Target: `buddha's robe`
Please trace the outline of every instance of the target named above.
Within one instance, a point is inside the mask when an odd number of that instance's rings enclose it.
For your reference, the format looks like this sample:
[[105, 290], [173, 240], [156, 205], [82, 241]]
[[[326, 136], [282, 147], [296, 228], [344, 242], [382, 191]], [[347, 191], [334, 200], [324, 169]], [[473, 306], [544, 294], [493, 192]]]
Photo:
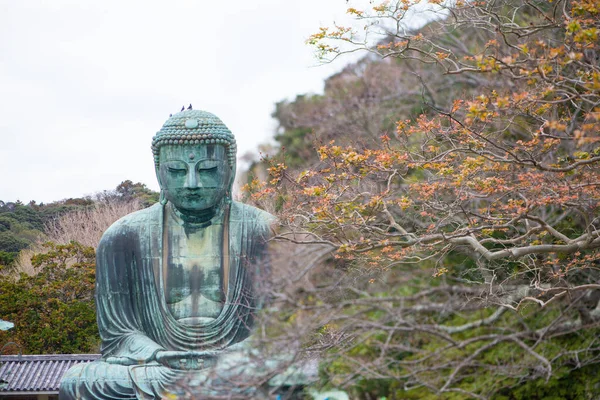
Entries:
[[[179, 321], [167, 305], [165, 281], [168, 277], [169, 255], [164, 253], [163, 241], [173, 242], [173, 232], [167, 232], [168, 206], [156, 205], [126, 216], [113, 224], [104, 234], [97, 250], [96, 287], [97, 320], [102, 343], [102, 360], [70, 369], [61, 380], [60, 399], [99, 399], [160, 398], [169, 391], [169, 386], [187, 373], [162, 366], [153, 359], [160, 350], [179, 351], [220, 351], [249, 337], [253, 321], [253, 316], [259, 304], [254, 285], [255, 277], [266, 269], [265, 249], [273, 217], [262, 210], [236, 202], [231, 202], [228, 218], [225, 211], [213, 219], [212, 224], [227, 224], [225, 231], [227, 247], [224, 251], [215, 250], [216, 254], [224, 254], [229, 257], [229, 273], [219, 281], [227, 283], [227, 292], [221, 309], [216, 318], [207, 318], [195, 323]], [[177, 237], [181, 241], [186, 237]], [[206, 360], [209, 364], [215, 360]]]

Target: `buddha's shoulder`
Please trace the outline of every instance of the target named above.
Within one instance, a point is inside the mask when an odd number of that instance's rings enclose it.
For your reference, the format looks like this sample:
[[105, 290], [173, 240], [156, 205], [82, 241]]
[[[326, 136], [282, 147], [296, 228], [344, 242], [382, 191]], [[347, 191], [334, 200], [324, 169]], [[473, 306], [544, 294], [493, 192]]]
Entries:
[[276, 217], [267, 212], [263, 210], [234, 200], [231, 204], [231, 221], [242, 221], [254, 223], [260, 225], [269, 226], [275, 222]]

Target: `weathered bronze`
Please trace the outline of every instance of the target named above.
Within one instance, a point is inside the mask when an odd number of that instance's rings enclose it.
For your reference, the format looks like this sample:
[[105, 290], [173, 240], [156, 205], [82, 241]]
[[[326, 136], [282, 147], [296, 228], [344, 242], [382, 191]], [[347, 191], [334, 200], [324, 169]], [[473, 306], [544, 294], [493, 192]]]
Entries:
[[274, 218], [265, 211], [231, 200], [231, 191], [235, 175], [235, 139], [225, 125], [213, 114], [195, 110], [186, 110], [171, 116], [153, 139], [152, 146], [157, 176], [161, 189], [160, 203], [122, 218], [105, 232], [97, 250], [96, 283], [96, 301], [98, 325], [102, 342], [102, 360], [70, 369], [61, 382], [60, 399], [151, 399], [165, 397], [176, 382], [191, 371], [201, 371], [218, 363], [219, 356], [229, 347], [246, 339], [250, 334], [254, 315], [261, 303], [253, 282], [266, 268], [266, 244]]

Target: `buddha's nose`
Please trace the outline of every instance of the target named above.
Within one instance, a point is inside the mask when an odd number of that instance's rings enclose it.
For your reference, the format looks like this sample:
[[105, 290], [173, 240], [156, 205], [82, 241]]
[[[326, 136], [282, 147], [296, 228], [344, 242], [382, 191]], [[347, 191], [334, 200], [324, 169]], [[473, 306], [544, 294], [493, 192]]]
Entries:
[[194, 170], [190, 170], [187, 177], [185, 187], [190, 189], [194, 189], [199, 187], [199, 182], [196, 175], [196, 171]]

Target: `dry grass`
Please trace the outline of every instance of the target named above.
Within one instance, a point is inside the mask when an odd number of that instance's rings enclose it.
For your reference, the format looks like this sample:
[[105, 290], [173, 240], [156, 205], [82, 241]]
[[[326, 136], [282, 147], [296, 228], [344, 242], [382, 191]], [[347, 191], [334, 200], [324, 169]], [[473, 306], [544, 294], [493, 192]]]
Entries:
[[64, 214], [45, 225], [45, 235], [36, 242], [20, 252], [15, 262], [14, 273], [18, 274], [22, 272], [31, 275], [36, 273], [35, 269], [31, 263], [32, 256], [45, 251], [43, 243], [49, 241], [59, 244], [66, 244], [72, 241], [78, 242], [86, 246], [96, 248], [105, 230], [118, 219], [141, 208], [140, 202], [136, 200], [126, 202], [117, 200], [105, 200], [96, 203], [93, 207], [77, 210]]
[[126, 202], [117, 200], [98, 202], [92, 207], [78, 210], [62, 215], [57, 219], [46, 224], [45, 231], [47, 240], [61, 244], [69, 243], [71, 241], [75, 241], [84, 245], [96, 248], [104, 231], [118, 219], [128, 214], [140, 209], [140, 203], [136, 200]]

